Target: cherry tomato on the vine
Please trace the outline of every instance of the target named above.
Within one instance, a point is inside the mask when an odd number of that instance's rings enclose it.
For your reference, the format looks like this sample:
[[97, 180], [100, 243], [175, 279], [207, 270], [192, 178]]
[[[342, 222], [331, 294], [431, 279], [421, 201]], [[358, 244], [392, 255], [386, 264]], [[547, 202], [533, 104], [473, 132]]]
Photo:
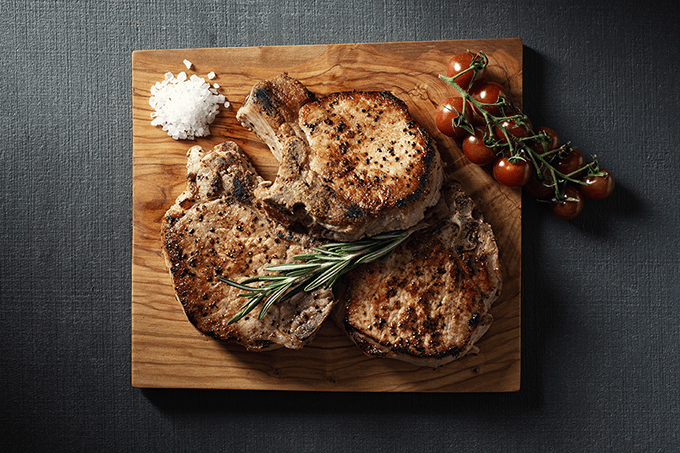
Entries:
[[498, 159], [494, 165], [493, 170], [494, 178], [500, 183], [508, 187], [517, 188], [524, 186], [530, 180], [532, 172], [532, 165], [526, 161], [521, 159], [511, 162], [509, 158], [504, 156]]
[[518, 124], [516, 120], [511, 119], [507, 119], [500, 122], [500, 127], [496, 126], [495, 129], [495, 133], [499, 140], [505, 143], [508, 141], [501, 127], [510, 135], [519, 138], [524, 138], [529, 136], [529, 129], [526, 125]]
[[537, 140], [532, 147], [537, 153], [541, 154], [545, 152], [557, 149], [560, 145], [560, 139], [556, 132], [550, 128], [546, 127], [538, 127], [535, 132], [538, 133], [544, 132], [548, 138], [546, 149], [543, 148], [543, 143]]
[[491, 148], [485, 145], [483, 142], [484, 131], [479, 128], [475, 128], [475, 135], [469, 134], [464, 137], [462, 144], [463, 152], [471, 162], [481, 166], [490, 164], [495, 160], [496, 152]]
[[469, 121], [472, 117], [472, 106], [460, 96], [453, 96], [445, 99], [437, 108], [435, 114], [435, 120], [437, 128], [445, 135], [456, 138], [461, 136], [467, 132], [461, 127], [454, 126], [453, 121], [463, 113], [463, 106], [465, 101], [465, 108], [464, 112], [465, 118]]
[[573, 148], [569, 154], [559, 160], [555, 166], [555, 169], [565, 175], [571, 175], [572, 178], [577, 179], [584, 173], [585, 169], [576, 173], [578, 169], [582, 169], [586, 165], [586, 161], [583, 155], [577, 148]]
[[541, 199], [549, 197], [555, 193], [555, 187], [553, 181], [542, 181], [534, 177], [524, 186], [534, 197]]
[[[473, 80], [474, 74], [474, 70], [471, 70], [459, 76], [464, 71], [470, 67], [475, 56], [469, 52], [465, 52], [453, 56], [448, 63], [447, 68], [446, 75], [455, 79], [455, 82], [463, 89], [468, 90]], [[481, 80], [484, 76], [486, 71], [486, 67], [477, 73], [475, 80]]]
[[[481, 103], [486, 104], [494, 104], [499, 102], [500, 97], [505, 97], [507, 94], [505, 88], [501, 85], [495, 82], [490, 81], [486, 82], [482, 81], [473, 85], [470, 92], [471, 97]], [[486, 111], [495, 116], [500, 116], [500, 109], [496, 106], [483, 107]]]
[[608, 197], [612, 193], [615, 184], [614, 179], [610, 172], [605, 169], [599, 169], [605, 175], [601, 176], [588, 176], [583, 178], [582, 181], [586, 184], [579, 186], [579, 189], [583, 195], [587, 198], [595, 200], [601, 200]]
[[579, 215], [583, 208], [584, 203], [582, 194], [573, 185], [569, 184], [565, 187], [565, 194], [570, 200], [555, 203], [551, 205], [551, 211], [558, 217], [564, 219], [571, 219]]

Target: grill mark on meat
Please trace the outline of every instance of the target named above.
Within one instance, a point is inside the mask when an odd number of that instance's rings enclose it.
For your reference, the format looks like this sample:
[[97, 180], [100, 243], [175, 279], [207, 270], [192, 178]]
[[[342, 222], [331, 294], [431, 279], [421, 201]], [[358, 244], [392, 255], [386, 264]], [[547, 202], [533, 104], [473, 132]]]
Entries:
[[245, 204], [249, 204], [252, 197], [252, 191], [248, 190], [248, 187], [237, 177], [239, 176], [234, 176], [232, 183], [233, 185], [233, 193], [234, 197], [240, 202]]
[[366, 216], [366, 211], [365, 211], [359, 206], [355, 205], [345, 206], [345, 211], [344, 216], [353, 219], [359, 219]]
[[208, 152], [197, 146], [191, 148], [188, 153], [187, 189], [180, 195], [164, 217], [161, 225], [162, 251], [173, 282], [175, 293], [188, 319], [198, 330], [215, 339], [238, 343], [251, 350], [269, 349], [282, 346], [297, 349], [311, 340], [334, 305], [334, 299], [330, 290], [318, 290], [311, 293], [300, 293], [284, 303], [273, 306], [262, 320], [257, 320], [257, 311], [232, 325], [226, 324], [239, 310], [244, 301], [239, 290], [219, 281], [216, 277], [224, 276], [236, 281], [263, 274], [267, 265], [292, 261], [292, 256], [309, 252], [321, 243], [308, 236], [289, 231], [267, 218], [253, 192], [261, 180], [247, 159], [233, 142], [225, 142]]
[[336, 321], [368, 356], [390, 357], [425, 366], [439, 366], [477, 351], [475, 343], [488, 329], [493, 319], [487, 311], [500, 294], [501, 284], [497, 247], [490, 227], [479, 218], [473, 216], [474, 204], [455, 180], [444, 192], [444, 197], [436, 209], [439, 216], [426, 220], [427, 227], [417, 231], [385, 260], [372, 263], [366, 267], [352, 271], [341, 279], [337, 293], [339, 301], [334, 316]]
[[[295, 103], [273, 105], [268, 99], [285, 96], [282, 92], [300, 92], [302, 85], [294, 79], [284, 75], [255, 85], [237, 115], [238, 119], [268, 145], [281, 164], [274, 185], [257, 189], [256, 196], [263, 201], [269, 215], [289, 226], [298, 224], [313, 235], [346, 241], [351, 241], [383, 232], [410, 228], [423, 219], [425, 210], [438, 202], [443, 179], [442, 162], [435, 143], [410, 115], [404, 102], [389, 92], [371, 92], [351, 91], [334, 93], [317, 99], [311, 95], [303, 96]], [[268, 87], [267, 97], [258, 103], [260, 85]], [[280, 124], [283, 117], [288, 118], [289, 124]]]
[[256, 98], [253, 102], [259, 102], [267, 112], [270, 112], [270, 114], [275, 115], [276, 113], [276, 105], [271, 95], [270, 96], [270, 91], [263, 87], [255, 91], [252, 95]]

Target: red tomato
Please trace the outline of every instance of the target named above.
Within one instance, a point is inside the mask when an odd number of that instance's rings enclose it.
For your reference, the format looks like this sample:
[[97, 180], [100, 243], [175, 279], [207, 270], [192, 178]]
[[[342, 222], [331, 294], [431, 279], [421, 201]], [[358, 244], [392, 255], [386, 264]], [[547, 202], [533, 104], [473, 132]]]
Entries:
[[495, 179], [500, 183], [508, 187], [517, 188], [524, 186], [530, 179], [532, 172], [532, 166], [526, 160], [518, 160], [514, 162], [510, 162], [509, 158], [504, 156], [497, 160], [493, 168], [493, 174]]
[[531, 178], [529, 182], [524, 186], [533, 196], [540, 199], [549, 197], [555, 193], [555, 189], [553, 181], [542, 181], [535, 178]]
[[556, 170], [565, 175], [571, 175], [572, 178], [577, 179], [583, 174], [585, 170], [580, 171], [577, 173], [573, 173], [582, 168], [586, 165], [585, 158], [579, 150], [574, 148], [564, 157], [558, 156], [560, 159], [555, 166]]
[[484, 130], [477, 128], [475, 130], [475, 135], [468, 134], [463, 140], [462, 145], [463, 151], [470, 161], [478, 165], [487, 165], [493, 162], [495, 159], [496, 154], [494, 150], [483, 143]]
[[474, 79], [479, 80], [483, 78], [486, 72], [486, 68], [478, 72], [476, 77], [474, 77], [474, 70], [471, 70], [459, 76], [458, 75], [470, 67], [472, 63], [474, 55], [469, 52], [465, 52], [453, 56], [447, 66], [447, 77], [452, 77], [459, 86], [466, 90], [469, 89]]
[[501, 128], [502, 127], [509, 134], [517, 138], [524, 138], [529, 136], [529, 129], [527, 126], [518, 124], [515, 120], [504, 120], [500, 123], [500, 127], [495, 127], [495, 133], [499, 140], [507, 144], [507, 139]]
[[[461, 127], [457, 127], [453, 125], [453, 121], [461, 115], [463, 111], [464, 99], [458, 96], [459, 97], [450, 97], [444, 100], [437, 108], [435, 114], [435, 121], [438, 129], [444, 134], [451, 137], [461, 137], [466, 131]], [[468, 122], [472, 117], [472, 106], [466, 102], [465, 111], [465, 117]]]
[[555, 131], [547, 127], [540, 127], [535, 131], [538, 133], [544, 132], [547, 136], [548, 140], [546, 144], [546, 149], [544, 150], [542, 142], [537, 141], [532, 148], [537, 152], [540, 153], [557, 149], [560, 145], [560, 140], [559, 136], [555, 132]]
[[595, 200], [601, 200], [608, 197], [612, 193], [615, 184], [614, 179], [610, 172], [604, 168], [599, 171], [606, 174], [602, 176], [587, 176], [581, 180], [586, 184], [579, 186], [580, 192], [587, 198]]
[[565, 195], [573, 200], [564, 201], [559, 203], [555, 203], [551, 205], [551, 211], [558, 217], [564, 219], [571, 219], [579, 215], [583, 208], [584, 203], [582, 194], [572, 185], [568, 184], [565, 188]]
[[[470, 94], [472, 98], [483, 104], [494, 104], [498, 102], [501, 96], [503, 97], [508, 96], [504, 87], [496, 82], [492, 82], [487, 82], [475, 83], [472, 88]], [[500, 116], [500, 109], [495, 106], [484, 107], [484, 109], [494, 116]]]

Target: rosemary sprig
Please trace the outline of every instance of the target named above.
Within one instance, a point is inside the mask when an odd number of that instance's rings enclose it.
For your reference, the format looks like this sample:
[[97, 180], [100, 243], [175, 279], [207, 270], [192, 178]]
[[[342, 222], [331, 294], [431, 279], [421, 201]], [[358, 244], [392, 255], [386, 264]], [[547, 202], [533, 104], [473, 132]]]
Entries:
[[[410, 232], [403, 233], [385, 233], [363, 240], [352, 242], [327, 243], [322, 246], [313, 248], [313, 253], [293, 256], [298, 262], [281, 264], [265, 267], [267, 271], [277, 272], [277, 275], [266, 275], [248, 278], [238, 283], [223, 277], [216, 277], [221, 281], [244, 291], [240, 296], [245, 297], [246, 301], [240, 308], [239, 312], [229, 320], [228, 325], [237, 322], [262, 303], [258, 319], [262, 319], [273, 304], [282, 302], [303, 291], [310, 292], [320, 287], [331, 288], [342, 275], [362, 264], [367, 264], [382, 258], [386, 258], [403, 242], [410, 236]], [[260, 286], [252, 286], [248, 284], [262, 282]]]

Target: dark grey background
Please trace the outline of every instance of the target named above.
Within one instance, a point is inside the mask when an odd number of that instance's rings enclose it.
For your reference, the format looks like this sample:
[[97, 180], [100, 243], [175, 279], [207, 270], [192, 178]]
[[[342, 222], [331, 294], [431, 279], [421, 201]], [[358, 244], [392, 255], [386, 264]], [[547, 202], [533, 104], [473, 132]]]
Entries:
[[[0, 107], [2, 126], [0, 308], [0, 444], [17, 451], [559, 451], [680, 451], [680, 364], [679, 145], [680, 3], [676, 1], [617, 2], [579, 1], [474, 2], [281, 0], [277, 1], [0, 1]], [[239, 391], [139, 390], [130, 386], [131, 198], [131, 51], [138, 49], [337, 43], [521, 37], [525, 45], [524, 80], [525, 109], [536, 124], [549, 125], [615, 173], [618, 188], [609, 200], [587, 206], [578, 220], [557, 220], [525, 196], [523, 215], [523, 375], [521, 392], [510, 394], [340, 394]]]

